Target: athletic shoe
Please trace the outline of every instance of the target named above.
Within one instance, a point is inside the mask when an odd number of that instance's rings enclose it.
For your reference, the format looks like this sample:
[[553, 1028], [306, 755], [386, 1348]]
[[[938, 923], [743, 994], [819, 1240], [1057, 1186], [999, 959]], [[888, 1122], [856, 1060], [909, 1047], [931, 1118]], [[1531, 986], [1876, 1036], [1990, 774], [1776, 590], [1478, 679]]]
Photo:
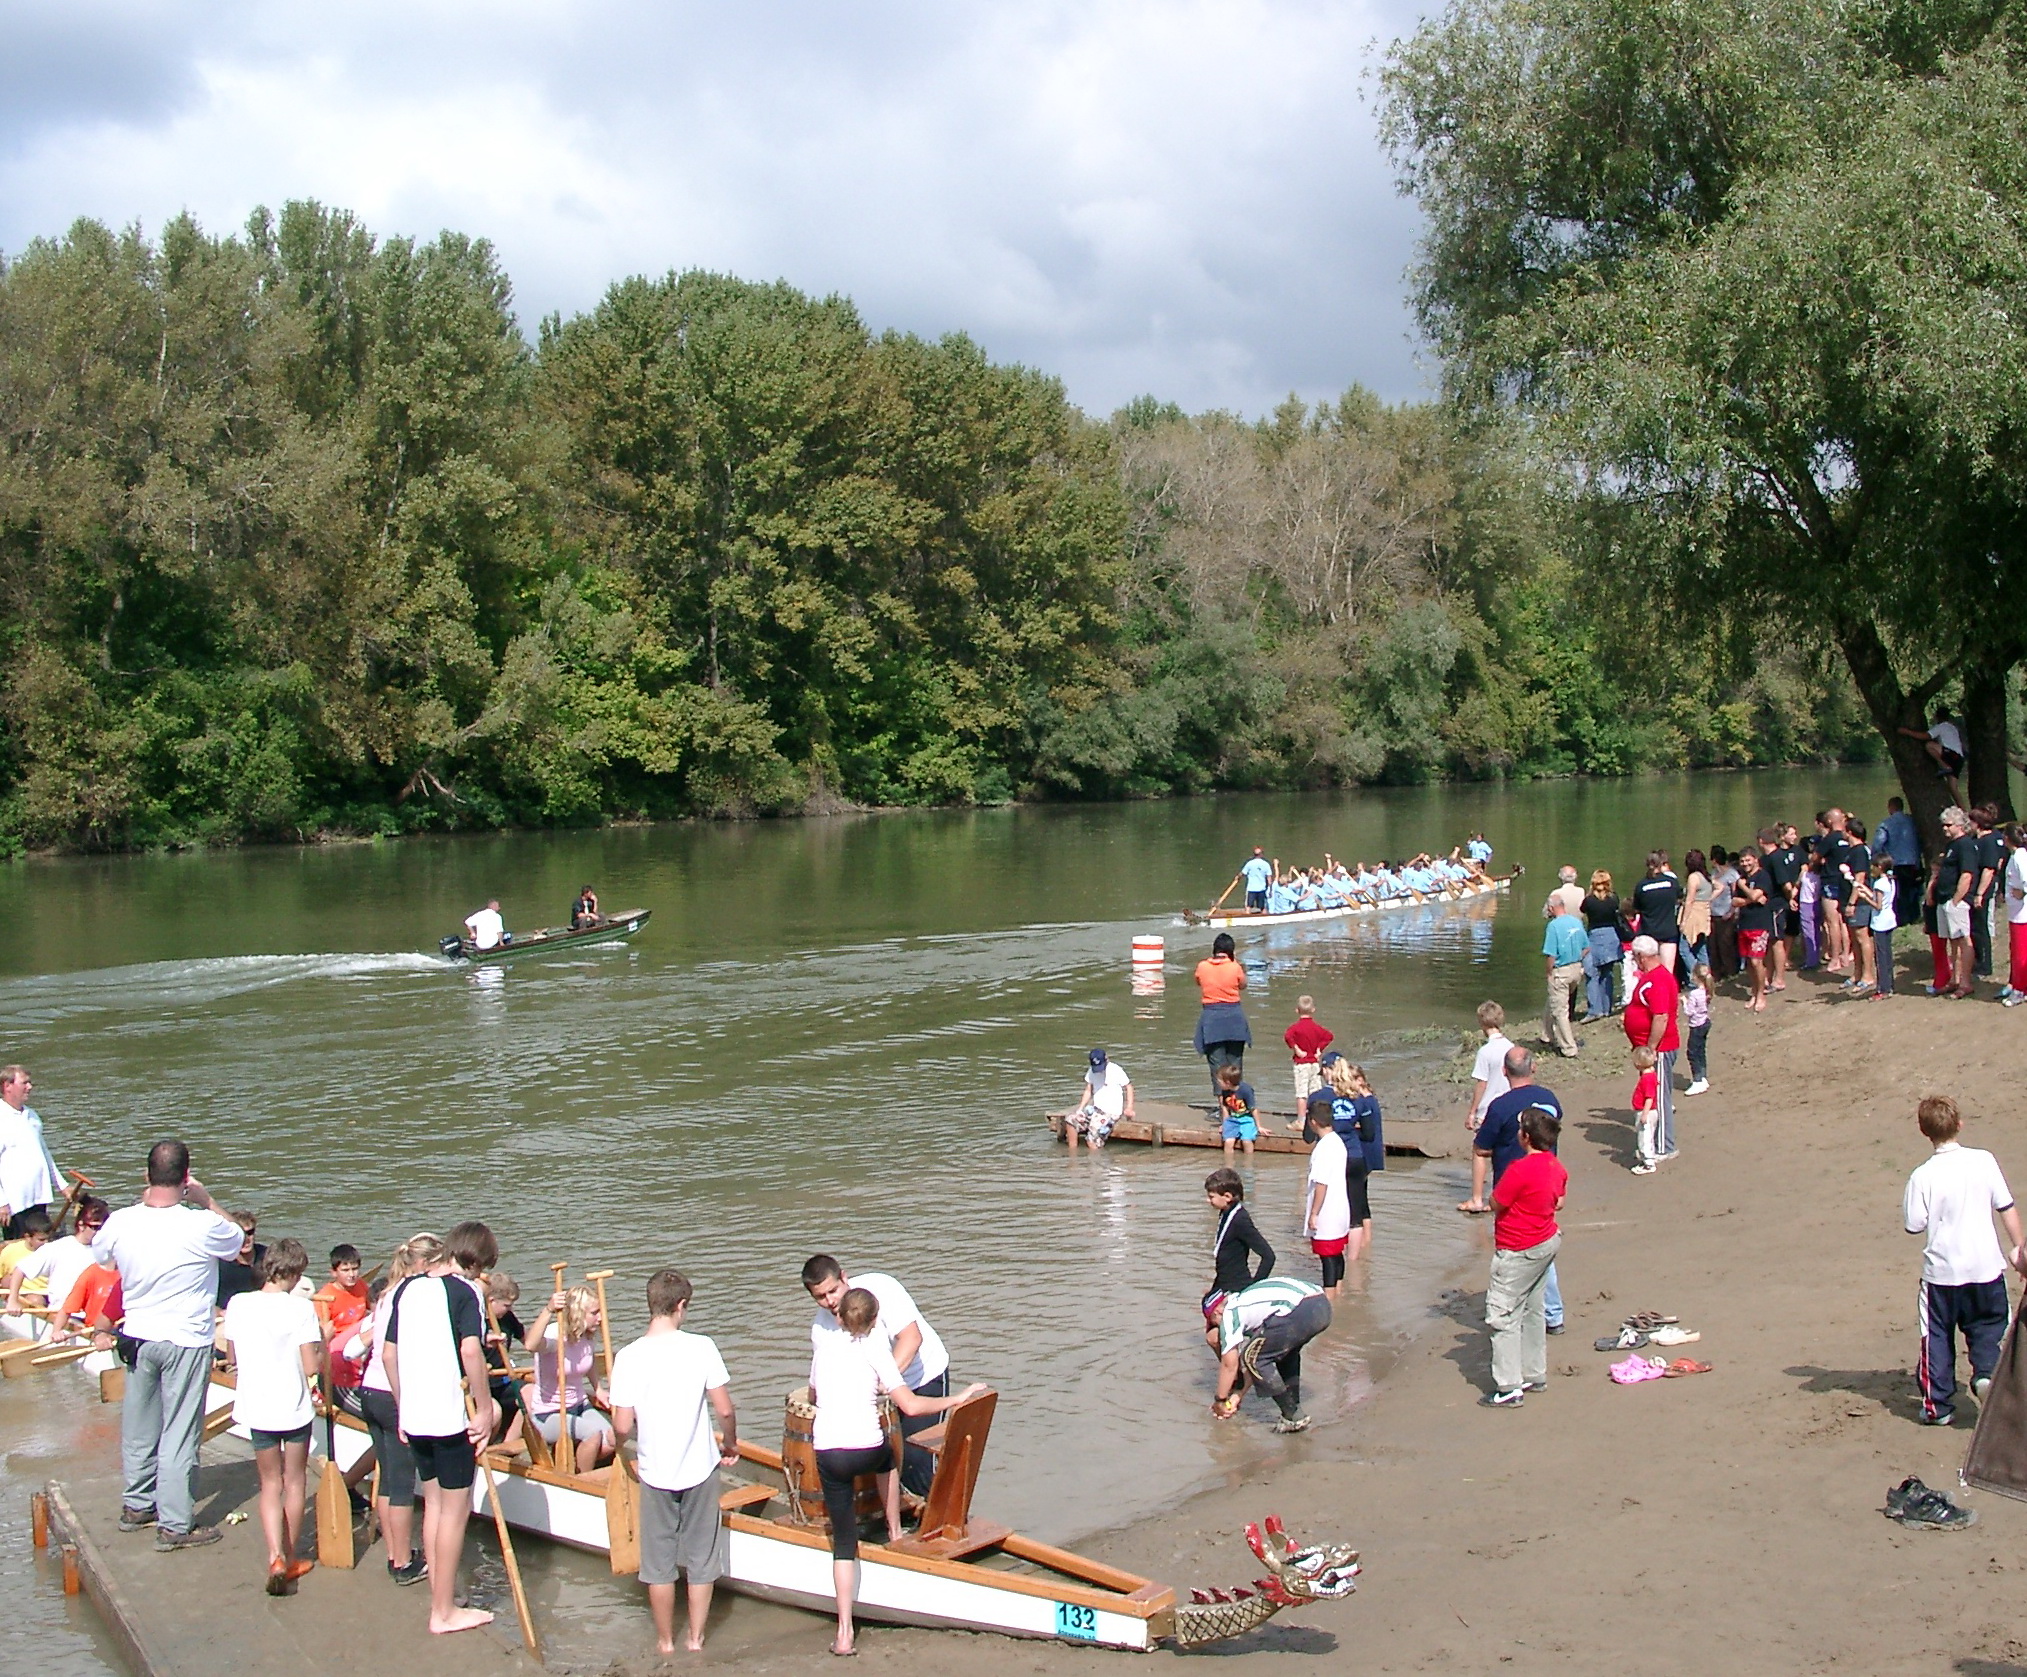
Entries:
[[1950, 1427], [1953, 1423], [1953, 1412], [1939, 1412], [1933, 1415], [1925, 1414], [1919, 1417], [1920, 1424], [1927, 1426], [1940, 1427]]
[[1544, 1392], [1547, 1388], [1547, 1381], [1533, 1381], [1523, 1382], [1522, 1392]]
[[130, 1532], [142, 1530], [156, 1523], [156, 1511], [152, 1508], [135, 1508], [123, 1505], [118, 1518], [118, 1529], [123, 1532]]
[[1546, 1325], [1545, 1332], [1549, 1335], [1561, 1335], [1567, 1330], [1564, 1323], [1559, 1322]]
[[406, 1565], [398, 1567], [390, 1560], [386, 1563], [389, 1576], [397, 1585], [408, 1586], [421, 1581], [427, 1574], [426, 1562], [420, 1554], [412, 1554], [411, 1559]]
[[1679, 1156], [1680, 1149], [1671, 1149], [1656, 1156], [1656, 1163], [1671, 1161]]
[[1910, 1476], [1886, 1493], [1885, 1510], [1889, 1517], [1898, 1519], [1907, 1503], [1915, 1498], [1925, 1498], [1934, 1494], [1918, 1477]]
[[1683, 1092], [1685, 1096], [1694, 1096], [1707, 1092], [1710, 1086], [1707, 1080], [1702, 1078], [1696, 1078]]
[[1924, 983], [1923, 988], [1923, 994], [1929, 997], [1938, 997], [1946, 987], [1940, 987], [1932, 983]]
[[1900, 1512], [1893, 1516], [1906, 1526], [1946, 1530], [1964, 1529], [1976, 1523], [1978, 1517], [1976, 1511], [1956, 1505], [1943, 1493], [1924, 1487], [1919, 1494], [1911, 1495], [1902, 1503]]
[[1655, 1163], [1643, 1162], [1630, 1167], [1630, 1174], [1641, 1175], [1655, 1174], [1657, 1167]]
[[1976, 1378], [1972, 1383], [1973, 1396], [1982, 1402], [1988, 1395], [1992, 1385], [1992, 1380], [1990, 1376]]
[[1290, 1434], [1303, 1432], [1311, 1426], [1311, 1419], [1304, 1414], [1292, 1417], [1284, 1416], [1275, 1422], [1272, 1430], [1277, 1433]]
[[2010, 1008], [2020, 1005], [2023, 1001], [2027, 1001], [2027, 994], [2016, 992], [2009, 996], [2001, 998], [2001, 1005]]
[[180, 1532], [173, 1532], [158, 1526], [155, 1538], [155, 1548], [159, 1551], [173, 1551], [198, 1547], [218, 1542], [223, 1534], [217, 1526], [199, 1526]]
[[1502, 1408], [1516, 1408], [1522, 1405], [1524, 1397], [1524, 1388], [1517, 1388], [1510, 1391], [1496, 1391], [1483, 1395], [1478, 1402], [1481, 1407]]

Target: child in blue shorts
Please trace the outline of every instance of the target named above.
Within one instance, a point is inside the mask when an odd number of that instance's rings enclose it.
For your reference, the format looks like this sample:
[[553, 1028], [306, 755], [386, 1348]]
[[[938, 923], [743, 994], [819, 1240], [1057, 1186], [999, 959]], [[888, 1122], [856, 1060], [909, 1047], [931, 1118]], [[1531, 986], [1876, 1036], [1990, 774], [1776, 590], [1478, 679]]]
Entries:
[[1258, 1128], [1255, 1110], [1255, 1095], [1250, 1085], [1243, 1081], [1241, 1066], [1228, 1063], [1219, 1068], [1218, 1081], [1220, 1091], [1219, 1104], [1224, 1155], [1229, 1165], [1235, 1154], [1235, 1144], [1242, 1145], [1249, 1159], [1253, 1154]]

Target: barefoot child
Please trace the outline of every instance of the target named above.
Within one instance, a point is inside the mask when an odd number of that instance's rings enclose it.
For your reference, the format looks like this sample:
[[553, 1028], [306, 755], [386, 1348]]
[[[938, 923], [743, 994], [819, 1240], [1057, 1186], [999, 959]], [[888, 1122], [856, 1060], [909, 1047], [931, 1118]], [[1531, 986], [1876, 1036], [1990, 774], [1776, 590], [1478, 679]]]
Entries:
[[1313, 997], [1304, 994], [1297, 999], [1298, 1019], [1284, 1031], [1284, 1040], [1292, 1055], [1297, 1117], [1289, 1127], [1299, 1131], [1303, 1126], [1308, 1098], [1322, 1086], [1319, 1058], [1334, 1040], [1334, 1034], [1315, 1020], [1315, 1002]]
[[313, 1305], [293, 1292], [309, 1264], [306, 1252], [298, 1240], [275, 1239], [261, 1261], [262, 1284], [257, 1291], [236, 1294], [226, 1305], [220, 1337], [231, 1346], [238, 1373], [233, 1419], [250, 1430], [259, 1480], [259, 1512], [267, 1549], [267, 1594], [285, 1596], [314, 1563], [296, 1555], [304, 1520], [307, 1483], [306, 1462], [315, 1407], [311, 1392], [322, 1366], [324, 1339]]
[[1228, 1165], [1234, 1160], [1236, 1144], [1242, 1145], [1247, 1158], [1253, 1157], [1258, 1132], [1254, 1092], [1243, 1079], [1241, 1066], [1227, 1062], [1219, 1067], [1217, 1077], [1223, 1153]]
[[1638, 1075], [1633, 1100], [1638, 1160], [1631, 1168], [1633, 1174], [1652, 1174], [1656, 1171], [1659, 1146], [1659, 1129], [1658, 1056], [1652, 1047], [1642, 1044], [1632, 1047], [1631, 1058]]
[[1303, 1231], [1320, 1261], [1322, 1289], [1327, 1297], [1337, 1298], [1345, 1275], [1347, 1243], [1354, 1227], [1346, 1186], [1348, 1148], [1332, 1124], [1332, 1094], [1322, 1090], [1311, 1096], [1305, 1111], [1305, 1132], [1312, 1145], [1304, 1191]]

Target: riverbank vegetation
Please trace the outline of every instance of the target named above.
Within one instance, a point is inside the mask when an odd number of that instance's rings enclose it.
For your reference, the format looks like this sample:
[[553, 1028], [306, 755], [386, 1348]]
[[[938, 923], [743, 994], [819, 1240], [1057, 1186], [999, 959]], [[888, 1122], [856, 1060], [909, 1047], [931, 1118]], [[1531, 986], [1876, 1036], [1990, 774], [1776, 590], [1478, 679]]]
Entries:
[[1045, 373], [994, 363], [970, 340], [870, 332], [848, 301], [701, 273], [620, 282], [591, 313], [520, 331], [507, 278], [483, 240], [377, 238], [345, 212], [297, 202], [223, 237], [180, 217], [151, 238], [86, 223], [18, 254], [0, 280], [0, 846], [107, 848], [640, 817], [1090, 797], [1877, 756], [1881, 740], [1829, 641], [1730, 588], [1627, 589], [1626, 529], [1575, 503], [1507, 415], [1464, 402], [1388, 407], [1362, 392], [1250, 421], [1141, 401], [1104, 423], [1081, 414]]

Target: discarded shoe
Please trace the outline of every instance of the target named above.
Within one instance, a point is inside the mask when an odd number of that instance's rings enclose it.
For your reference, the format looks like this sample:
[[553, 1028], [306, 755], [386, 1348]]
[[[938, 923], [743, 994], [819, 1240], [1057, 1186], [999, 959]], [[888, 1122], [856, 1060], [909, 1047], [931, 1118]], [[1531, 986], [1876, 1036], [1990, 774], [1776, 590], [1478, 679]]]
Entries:
[[1664, 1358], [1647, 1358], [1636, 1355], [1610, 1367], [1609, 1376], [1615, 1383], [1630, 1384], [1662, 1378], [1666, 1375], [1668, 1364]]
[[1713, 1372], [1714, 1365], [1685, 1357], [1676, 1359], [1668, 1364], [1664, 1372], [1664, 1377], [1678, 1377]]
[[1686, 1330], [1678, 1326], [1664, 1326], [1651, 1333], [1651, 1342], [1657, 1346], [1670, 1347], [1699, 1341], [1701, 1336], [1699, 1331]]
[[1649, 1344], [1649, 1335], [1629, 1326], [1621, 1329], [1617, 1335], [1597, 1339], [1594, 1343], [1594, 1349], [1601, 1352], [1637, 1349]]
[[1895, 1519], [1904, 1526], [1943, 1530], [1961, 1530], [1975, 1524], [1978, 1517], [1976, 1511], [1956, 1505], [1944, 1493], [1922, 1486], [1917, 1492], [1903, 1497], [1897, 1513], [1889, 1506], [1888, 1517]]
[[1624, 1318], [1624, 1326], [1651, 1333], [1658, 1328], [1679, 1324], [1679, 1316], [1644, 1310]]

